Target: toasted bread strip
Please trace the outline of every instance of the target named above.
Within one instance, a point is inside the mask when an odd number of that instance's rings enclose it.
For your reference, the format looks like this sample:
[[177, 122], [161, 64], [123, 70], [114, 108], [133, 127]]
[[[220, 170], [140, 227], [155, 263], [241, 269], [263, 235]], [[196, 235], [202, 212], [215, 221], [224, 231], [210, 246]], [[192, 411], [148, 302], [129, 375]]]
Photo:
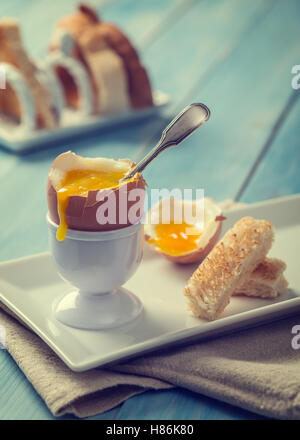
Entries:
[[245, 283], [242, 290], [238, 289], [232, 294], [236, 296], [238, 295], [252, 297], [257, 297], [267, 299], [273, 299], [284, 293], [288, 286], [288, 282], [283, 274], [278, 280], [278, 283], [273, 287], [264, 283], [260, 283], [259, 281], [254, 281], [250, 279], [249, 281]]
[[283, 273], [286, 268], [286, 264], [282, 261], [278, 259], [265, 258], [254, 270], [242, 286], [238, 286], [233, 295], [242, 295], [265, 298], [275, 298], [285, 291], [288, 285], [288, 283], [283, 274]]
[[229, 302], [231, 296], [236, 289], [238, 285], [243, 285], [246, 280], [258, 264], [264, 259], [272, 245], [274, 233], [272, 224], [265, 220], [256, 220], [250, 217], [244, 217], [235, 224], [233, 228], [228, 231], [223, 238], [214, 248], [208, 256], [193, 274], [185, 288], [184, 294], [187, 298], [189, 308], [196, 317], [212, 320], [216, 319], [222, 312]]
[[[3, 19], [0, 24], [0, 62], [6, 62], [16, 67], [23, 75], [27, 83], [34, 100], [36, 110], [38, 119], [38, 125], [48, 128], [54, 128], [57, 124], [57, 116], [54, 104], [52, 101], [51, 95], [45, 87], [40, 82], [37, 78], [37, 68], [27, 55], [27, 54], [23, 47], [19, 29], [18, 22], [12, 19]], [[18, 104], [16, 97], [12, 95], [13, 101], [2, 108], [2, 111], [11, 112], [13, 116], [20, 118], [19, 112], [21, 111], [19, 105], [15, 107], [16, 102]]]

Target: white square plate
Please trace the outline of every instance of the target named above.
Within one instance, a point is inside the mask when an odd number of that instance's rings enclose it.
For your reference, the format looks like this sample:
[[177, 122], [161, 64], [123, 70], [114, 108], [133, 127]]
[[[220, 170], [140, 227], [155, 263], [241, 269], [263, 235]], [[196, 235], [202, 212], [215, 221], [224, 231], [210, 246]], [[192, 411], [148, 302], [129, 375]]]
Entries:
[[35, 130], [27, 132], [18, 132], [15, 128], [15, 124], [0, 114], [0, 144], [10, 150], [17, 152], [21, 152], [30, 149], [36, 148], [40, 149], [47, 144], [56, 142], [97, 130], [99, 131], [126, 123], [133, 122], [158, 114], [170, 101], [169, 95], [157, 90], [153, 95], [153, 101], [154, 105], [145, 109], [131, 110], [121, 113], [115, 115], [107, 116], [92, 115], [84, 118], [68, 109], [63, 110], [61, 125], [57, 128], [52, 130]]
[[0, 300], [33, 329], [57, 354], [72, 370], [82, 371], [119, 360], [131, 357], [171, 344], [225, 334], [232, 331], [263, 323], [300, 311], [300, 278], [299, 263], [300, 235], [300, 195], [296, 195], [253, 205], [226, 213], [227, 219], [224, 223], [224, 232], [240, 218], [247, 215], [272, 221], [276, 229], [276, 239], [269, 256], [281, 258], [287, 263], [286, 275], [291, 287], [285, 294], [274, 300], [266, 300], [257, 298], [233, 297], [229, 305], [218, 320], [211, 322], [194, 318], [187, 313], [183, 293], [183, 287], [196, 266], [180, 266], [172, 264], [156, 254], [146, 246], [143, 261], [137, 272], [125, 286], [139, 296], [144, 305], [144, 312], [136, 321], [116, 329], [96, 331], [74, 329], [57, 322], [52, 315], [52, 304], [57, 296], [71, 288], [59, 278], [49, 253], [30, 256], [0, 264]]

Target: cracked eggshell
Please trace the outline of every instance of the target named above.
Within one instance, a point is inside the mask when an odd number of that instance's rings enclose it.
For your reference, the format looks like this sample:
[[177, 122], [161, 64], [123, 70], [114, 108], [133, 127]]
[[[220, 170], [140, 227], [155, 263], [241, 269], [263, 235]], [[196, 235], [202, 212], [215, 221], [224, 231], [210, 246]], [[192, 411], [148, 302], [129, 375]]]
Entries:
[[[105, 191], [107, 195], [115, 192], [116, 212], [116, 218], [117, 220], [115, 224], [99, 224], [97, 221], [97, 211], [100, 205], [108, 199], [106, 198], [100, 201], [97, 200], [97, 195], [99, 191], [89, 191], [87, 196], [76, 195], [69, 198], [68, 206], [66, 210], [66, 218], [69, 229], [88, 231], [105, 231], [123, 228], [131, 225], [128, 213], [130, 209], [137, 201], [127, 200], [131, 191], [137, 188], [142, 189], [142, 197], [145, 198], [145, 188], [146, 184], [141, 174], [139, 172], [132, 181], [131, 179], [126, 188], [125, 183], [116, 188], [106, 189], [100, 190], [100, 192]], [[47, 198], [49, 214], [52, 221], [59, 225], [60, 223], [57, 206], [57, 194], [56, 189], [61, 181], [64, 177], [67, 171], [77, 169], [106, 170], [122, 170], [126, 171], [136, 165], [128, 159], [121, 159], [117, 160], [106, 158], [85, 158], [68, 151], [58, 156], [55, 160], [49, 172], [47, 183]], [[126, 214], [122, 213], [124, 219], [125, 214], [125, 222], [119, 223], [119, 202], [120, 190], [124, 190], [127, 203], [127, 210]], [[138, 212], [139, 219], [143, 216], [143, 212]], [[140, 206], [143, 206], [143, 202], [141, 202]]]
[[[181, 264], [187, 264], [201, 261], [206, 257], [216, 244], [220, 236], [222, 229], [222, 222], [227, 218], [222, 215], [222, 212], [218, 204], [213, 200], [209, 198], [204, 198], [204, 228], [202, 233], [197, 242], [198, 246], [198, 249], [186, 252], [176, 256], [168, 254], [157, 247], [155, 243], [149, 243], [149, 239], [156, 236], [155, 225], [150, 224], [150, 218], [161, 218], [161, 212], [163, 200], [162, 200], [151, 208], [148, 213], [146, 223], [144, 227], [144, 231], [145, 241], [158, 253], [170, 261]], [[176, 200], [176, 203], [184, 204], [189, 203], [195, 204], [198, 201], [182, 200]], [[170, 216], [172, 219], [172, 212]]]

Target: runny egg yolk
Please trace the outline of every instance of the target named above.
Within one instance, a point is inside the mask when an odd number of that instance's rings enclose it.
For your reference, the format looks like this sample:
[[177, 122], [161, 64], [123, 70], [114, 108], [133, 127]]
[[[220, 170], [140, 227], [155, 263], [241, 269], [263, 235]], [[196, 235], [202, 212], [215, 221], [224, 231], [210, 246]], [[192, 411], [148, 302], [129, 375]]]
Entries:
[[118, 171], [108, 172], [80, 169], [68, 171], [58, 188], [56, 188], [58, 213], [60, 222], [56, 235], [58, 241], [62, 241], [65, 239], [66, 233], [68, 227], [66, 217], [66, 211], [68, 206], [69, 198], [76, 195], [81, 196], [87, 196], [89, 191], [95, 191], [107, 188], [114, 188], [119, 186], [119, 181], [126, 173], [126, 171]]
[[171, 223], [169, 224], [161, 224], [155, 225], [155, 237], [149, 238], [149, 243], [155, 244], [161, 251], [173, 256], [181, 255], [198, 249], [197, 242], [201, 235], [201, 230], [192, 225], [185, 223], [177, 224]]

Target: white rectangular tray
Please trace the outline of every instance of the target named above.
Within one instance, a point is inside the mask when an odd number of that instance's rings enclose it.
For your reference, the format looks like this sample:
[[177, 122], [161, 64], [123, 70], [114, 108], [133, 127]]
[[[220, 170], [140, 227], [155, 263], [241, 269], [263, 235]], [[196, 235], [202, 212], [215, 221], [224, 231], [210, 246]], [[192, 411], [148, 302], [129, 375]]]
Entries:
[[157, 91], [153, 94], [153, 99], [154, 105], [145, 109], [133, 110], [106, 117], [94, 115], [78, 121], [78, 117], [68, 109], [64, 110], [61, 124], [58, 128], [53, 130], [39, 129], [24, 133], [17, 132], [13, 123], [0, 114], [0, 145], [14, 152], [21, 152], [29, 149], [40, 148], [48, 144], [55, 144], [55, 142], [67, 139], [76, 136], [97, 130], [101, 131], [105, 129], [126, 123], [133, 122], [155, 115], [170, 102], [169, 96], [163, 92]]
[[97, 331], [87, 331], [67, 327], [55, 320], [52, 313], [52, 304], [55, 298], [70, 288], [57, 274], [50, 255], [46, 253], [14, 260], [0, 264], [0, 300], [33, 329], [57, 354], [72, 370], [81, 371], [134, 356], [172, 344], [194, 339], [200, 340], [212, 336], [220, 336], [232, 331], [267, 322], [300, 311], [300, 281], [299, 260], [300, 238], [300, 195], [298, 195], [253, 205], [227, 213], [227, 219], [224, 224], [224, 232], [240, 218], [247, 215], [272, 221], [276, 228], [276, 239], [270, 255], [284, 260], [287, 264], [286, 275], [291, 288], [282, 296], [274, 300], [240, 297], [234, 297], [219, 319], [211, 322], [194, 318], [187, 313], [185, 306], [185, 299], [182, 292], [186, 281], [195, 269], [195, 265], [182, 266], [174, 265], [156, 254], [146, 247], [143, 261], [135, 276], [124, 286], [139, 296], [144, 305], [144, 312], [136, 321], [117, 329]]

